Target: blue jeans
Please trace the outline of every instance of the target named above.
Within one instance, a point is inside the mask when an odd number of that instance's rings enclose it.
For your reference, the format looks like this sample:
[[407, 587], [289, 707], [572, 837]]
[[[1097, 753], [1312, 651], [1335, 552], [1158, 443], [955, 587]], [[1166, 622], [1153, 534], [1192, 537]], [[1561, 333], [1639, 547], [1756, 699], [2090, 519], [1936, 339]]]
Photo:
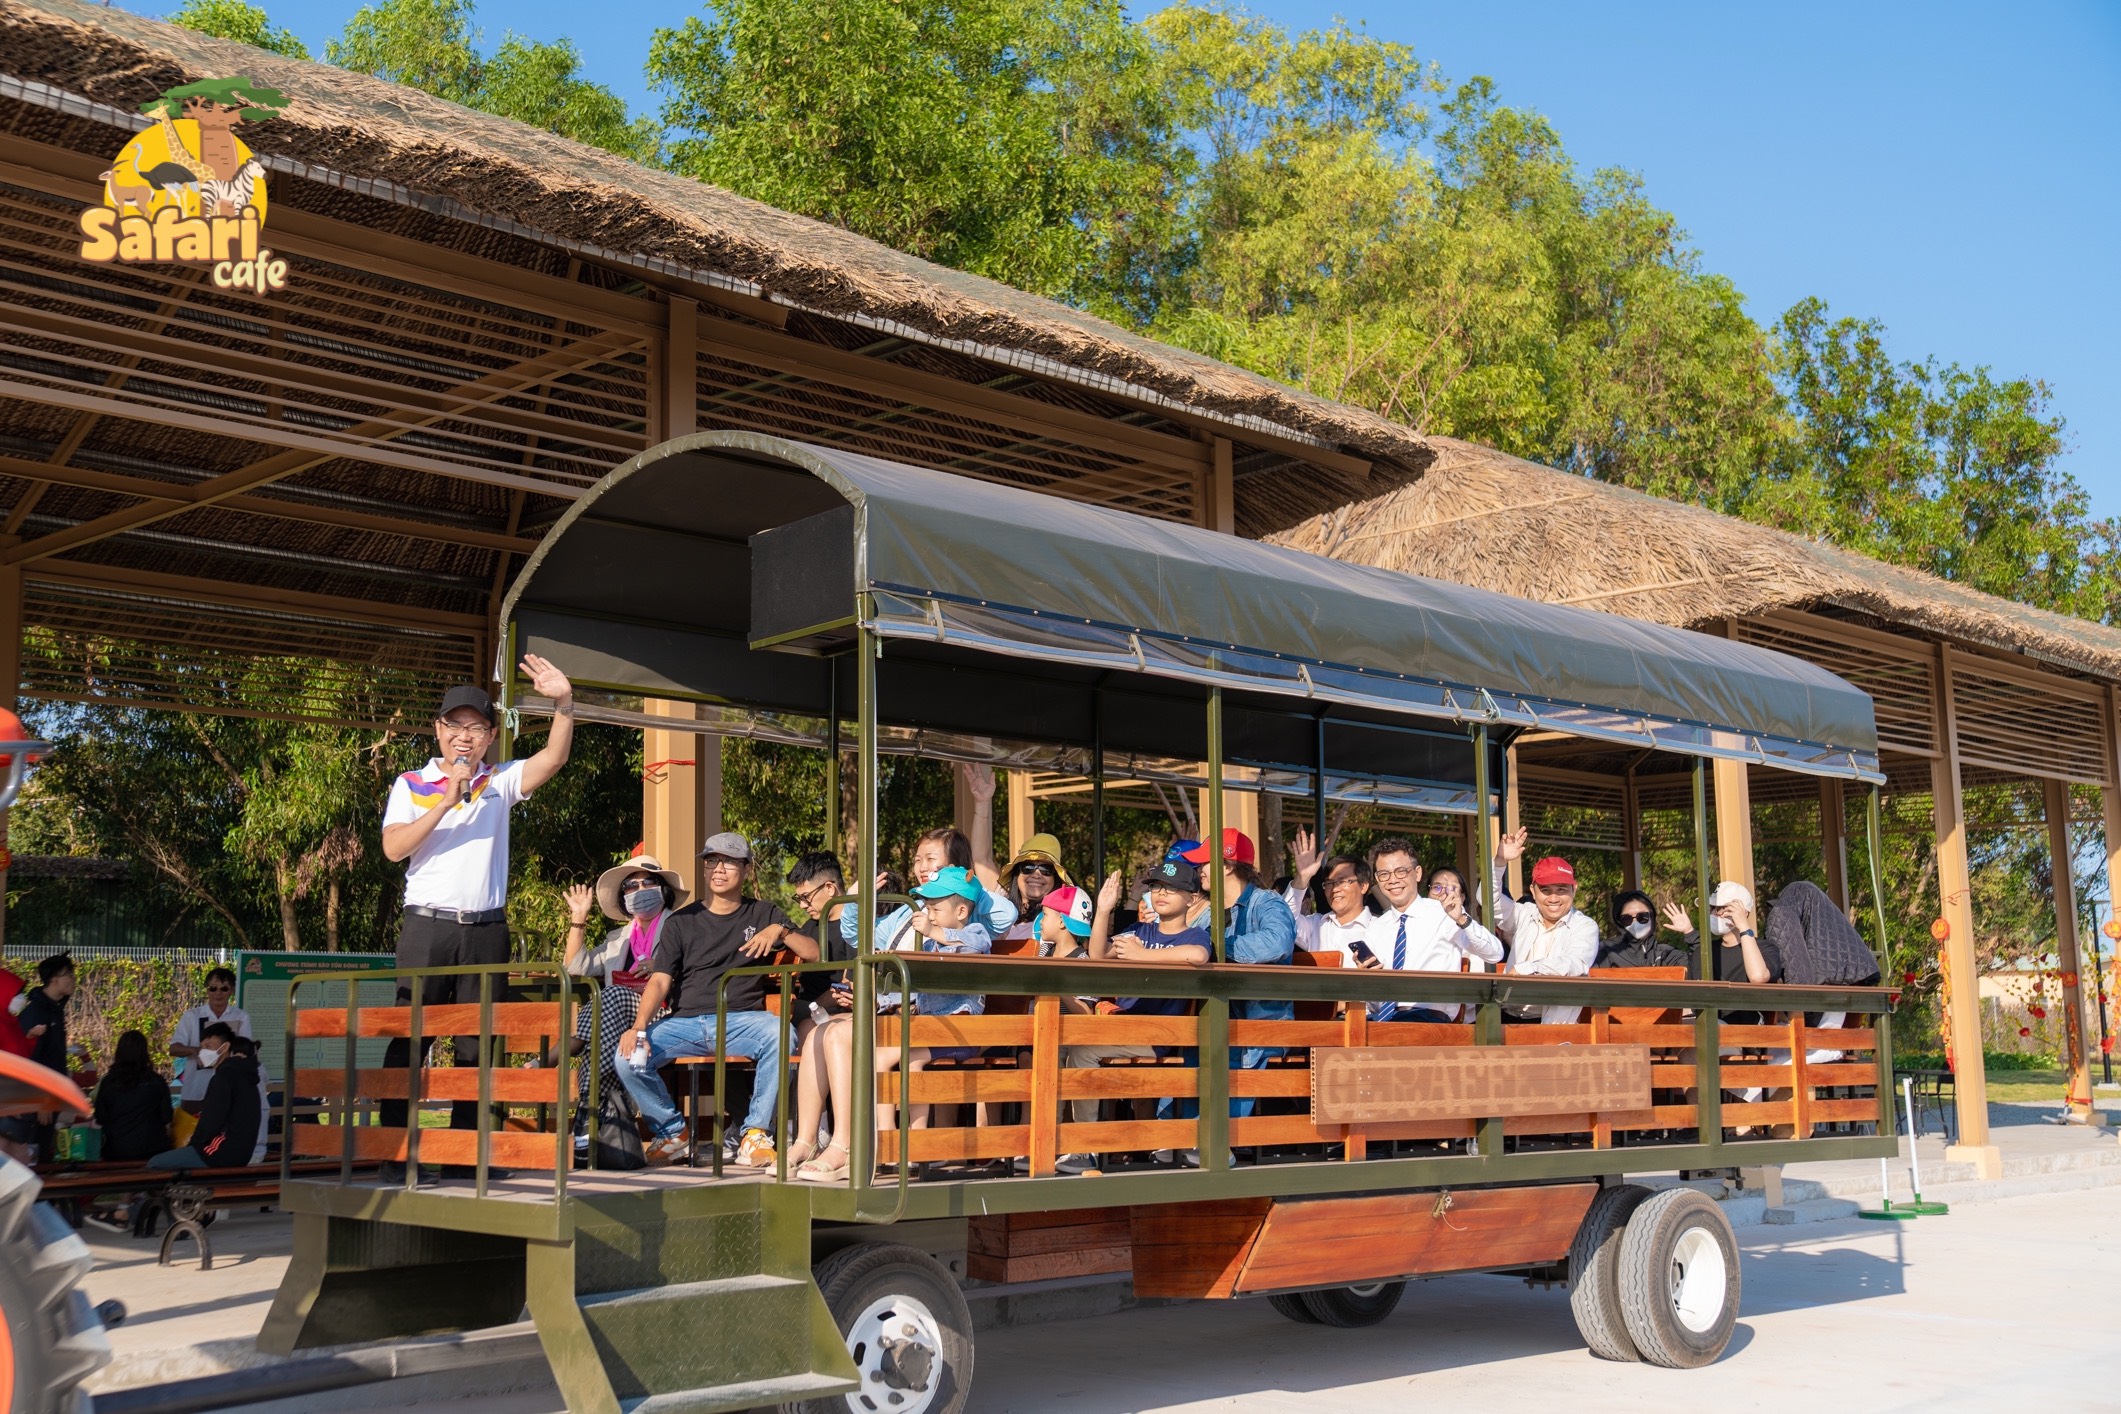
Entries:
[[[637, 1072], [626, 1055], [619, 1058], [618, 1073], [624, 1088], [660, 1138], [681, 1135], [685, 1124], [659, 1074], [661, 1067], [682, 1056], [714, 1056], [717, 1048], [716, 1017], [710, 1015], [695, 1017], [667, 1017], [651, 1024], [646, 1033], [650, 1052], [649, 1067]], [[764, 1011], [728, 1013], [727, 1054], [754, 1060], [753, 1089], [745, 1126], [773, 1133], [780, 1074], [781, 1049], [779, 1019]]]
[[150, 1158], [145, 1165], [150, 1170], [186, 1171], [210, 1167], [206, 1156], [195, 1148], [188, 1145], [166, 1151]]
[[[1229, 1063], [1232, 1070], [1264, 1068], [1268, 1059], [1281, 1053], [1281, 1047], [1243, 1047], [1231, 1049]], [[1158, 1119], [1197, 1119], [1199, 1112], [1198, 1100], [1194, 1097], [1161, 1099], [1158, 1109]], [[1256, 1102], [1253, 1097], [1232, 1097], [1229, 1102], [1231, 1118], [1248, 1117], [1252, 1112]], [[1187, 1048], [1180, 1052], [1188, 1066], [1198, 1066], [1198, 1050]]]
[[1393, 1005], [1390, 1014], [1379, 1015], [1373, 1013], [1369, 1018], [1372, 1022], [1395, 1023], [1450, 1023], [1453, 1018], [1436, 1009], [1410, 1004]]

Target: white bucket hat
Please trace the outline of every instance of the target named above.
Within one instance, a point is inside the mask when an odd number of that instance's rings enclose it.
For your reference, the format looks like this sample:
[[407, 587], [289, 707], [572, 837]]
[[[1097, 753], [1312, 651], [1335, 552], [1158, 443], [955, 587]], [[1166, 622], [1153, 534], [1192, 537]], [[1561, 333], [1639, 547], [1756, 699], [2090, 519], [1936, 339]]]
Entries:
[[594, 889], [595, 898], [600, 910], [610, 919], [622, 922], [628, 921], [629, 916], [624, 910], [619, 897], [620, 884], [632, 873], [646, 872], [657, 876], [673, 894], [671, 909], [682, 905], [689, 895], [675, 870], [665, 869], [655, 857], [644, 854], [639, 854], [603, 872], [599, 877]]

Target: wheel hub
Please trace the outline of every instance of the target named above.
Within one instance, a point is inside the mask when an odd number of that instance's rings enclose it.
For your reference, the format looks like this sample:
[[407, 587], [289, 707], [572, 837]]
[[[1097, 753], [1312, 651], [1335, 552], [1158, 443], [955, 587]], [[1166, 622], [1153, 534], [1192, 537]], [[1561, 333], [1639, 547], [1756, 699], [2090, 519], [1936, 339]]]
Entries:
[[859, 1389], [845, 1397], [851, 1414], [924, 1414], [935, 1398], [940, 1385], [942, 1340], [939, 1325], [929, 1308], [919, 1300], [902, 1295], [881, 1298], [864, 1309], [846, 1332], [847, 1346], [862, 1382]]
[[1685, 1231], [1674, 1245], [1671, 1261], [1670, 1292], [1675, 1314], [1683, 1327], [1699, 1335], [1714, 1328], [1722, 1314], [1727, 1292], [1727, 1267], [1722, 1247], [1709, 1230], [1696, 1226]]

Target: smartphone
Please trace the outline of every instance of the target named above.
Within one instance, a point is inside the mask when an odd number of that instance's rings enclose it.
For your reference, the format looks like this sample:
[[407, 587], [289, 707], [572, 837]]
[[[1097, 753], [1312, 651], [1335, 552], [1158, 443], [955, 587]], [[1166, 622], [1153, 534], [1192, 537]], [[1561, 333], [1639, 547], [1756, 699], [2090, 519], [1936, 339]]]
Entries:
[[1359, 939], [1351, 942], [1349, 951], [1361, 962], [1367, 963], [1377, 960], [1375, 954], [1365, 942]]

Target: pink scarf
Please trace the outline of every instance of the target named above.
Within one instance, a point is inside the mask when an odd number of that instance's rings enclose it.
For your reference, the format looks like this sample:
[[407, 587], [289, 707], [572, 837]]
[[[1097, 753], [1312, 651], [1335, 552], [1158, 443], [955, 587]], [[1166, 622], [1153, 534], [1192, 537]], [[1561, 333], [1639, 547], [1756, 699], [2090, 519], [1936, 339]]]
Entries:
[[628, 935], [630, 956], [633, 966], [627, 970], [638, 971], [645, 964], [654, 948], [660, 925], [668, 910], [661, 910], [646, 920], [636, 919], [632, 921]]

